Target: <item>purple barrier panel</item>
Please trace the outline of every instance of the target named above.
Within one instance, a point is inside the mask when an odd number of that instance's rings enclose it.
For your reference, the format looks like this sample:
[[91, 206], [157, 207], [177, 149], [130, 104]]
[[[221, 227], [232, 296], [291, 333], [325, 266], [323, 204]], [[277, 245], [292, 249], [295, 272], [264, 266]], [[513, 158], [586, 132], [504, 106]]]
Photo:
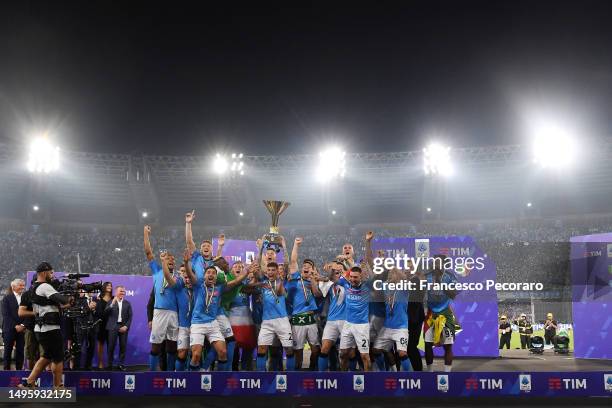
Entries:
[[574, 355], [579, 358], [597, 358], [612, 359], [612, 343], [609, 338], [612, 334], [612, 233], [607, 233], [574, 237], [570, 238], [571, 246], [572, 301], [574, 345]]
[[[532, 397], [596, 397], [612, 397], [612, 372], [498, 372], [406, 373], [388, 372], [366, 373], [351, 372], [347, 373], [335, 372], [320, 373], [314, 372], [267, 373], [251, 372], [234, 373], [230, 372], [196, 373], [149, 372], [135, 373], [109, 372], [68, 372], [64, 374], [64, 382], [67, 387], [75, 387], [78, 395], [103, 395], [126, 396], [157, 395], [272, 396], [397, 397], [492, 397], [500, 396]], [[1, 371], [0, 376], [0, 387], [14, 387], [26, 376], [27, 372]], [[49, 387], [51, 383], [51, 373], [44, 373], [38, 383], [39, 387]]]
[[[113, 289], [120, 285], [124, 286], [126, 290], [126, 298], [131, 304], [133, 313], [133, 317], [128, 339], [128, 343], [126, 353], [126, 365], [147, 365], [150, 351], [148, 322], [146, 308], [152, 288], [153, 281], [151, 276], [133, 275], [103, 274], [90, 274], [90, 277], [82, 279], [85, 283], [102, 281], [103, 282], [109, 281], [113, 283]], [[26, 282], [30, 282], [35, 272], [28, 272]], [[65, 272], [55, 272], [54, 275], [60, 279], [64, 276]], [[117, 343], [116, 350], [115, 365], [117, 361], [119, 346]], [[94, 358], [94, 364], [97, 365], [97, 352]]]
[[[372, 246], [375, 253], [379, 249], [385, 251], [385, 257], [393, 257], [406, 255], [411, 258], [419, 256], [432, 257], [437, 254], [442, 254], [452, 258], [455, 270], [455, 274], [459, 283], [483, 284], [484, 290], [460, 292], [453, 303], [452, 307], [456, 317], [461, 326], [461, 330], [456, 336], [453, 351], [456, 356], [499, 356], [497, 294], [494, 288], [486, 289], [486, 281], [496, 281], [496, 264], [476, 244], [472, 238], [467, 236], [449, 236], [447, 237], [413, 238], [404, 237], [398, 238], [380, 238], [374, 240]], [[481, 267], [464, 268], [459, 266], [470, 258], [481, 262]], [[442, 348], [435, 348], [436, 355], [442, 355]]]

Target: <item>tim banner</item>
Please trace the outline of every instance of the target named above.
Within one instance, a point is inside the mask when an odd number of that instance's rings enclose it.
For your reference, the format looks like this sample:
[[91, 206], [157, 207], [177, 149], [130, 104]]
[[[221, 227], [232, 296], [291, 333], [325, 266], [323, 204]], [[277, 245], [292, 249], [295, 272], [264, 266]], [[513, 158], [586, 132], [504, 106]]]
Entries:
[[[292, 372], [270, 373], [248, 372], [139, 372], [135, 373], [113, 372], [65, 372], [64, 377], [65, 387], [76, 387], [77, 396], [113, 395], [126, 397], [175, 395], [210, 396], [224, 396], [349, 397], [494, 397], [502, 396], [526, 397], [612, 397], [612, 372], [453, 372], [449, 373], [409, 372], [377, 372], [373, 373], [353, 372]], [[28, 373], [24, 371], [0, 371], [0, 387], [15, 387]], [[43, 388], [51, 386], [52, 378], [50, 373], [44, 372], [37, 385]]]

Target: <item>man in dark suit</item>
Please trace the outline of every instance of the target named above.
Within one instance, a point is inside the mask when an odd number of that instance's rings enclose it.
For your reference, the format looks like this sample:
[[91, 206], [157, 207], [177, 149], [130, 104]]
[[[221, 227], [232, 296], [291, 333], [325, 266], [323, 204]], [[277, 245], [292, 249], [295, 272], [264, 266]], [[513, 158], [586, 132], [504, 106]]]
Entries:
[[114, 358], [114, 352], [117, 340], [119, 338], [119, 363], [118, 368], [125, 372], [125, 356], [129, 330], [131, 325], [133, 315], [131, 305], [128, 301], [124, 299], [125, 295], [125, 288], [122, 286], [117, 286], [114, 299], [106, 306], [105, 312], [107, 316], [107, 321], [106, 328], [108, 332], [108, 369], [112, 369]]
[[15, 347], [15, 366], [16, 370], [22, 370], [24, 361], [25, 327], [22, 320], [18, 315], [18, 311], [21, 298], [25, 288], [25, 282], [21, 279], [16, 279], [11, 282], [11, 287], [3, 298], [1, 307], [3, 320], [2, 325], [2, 334], [4, 345], [4, 370], [11, 370], [11, 357], [14, 345]]

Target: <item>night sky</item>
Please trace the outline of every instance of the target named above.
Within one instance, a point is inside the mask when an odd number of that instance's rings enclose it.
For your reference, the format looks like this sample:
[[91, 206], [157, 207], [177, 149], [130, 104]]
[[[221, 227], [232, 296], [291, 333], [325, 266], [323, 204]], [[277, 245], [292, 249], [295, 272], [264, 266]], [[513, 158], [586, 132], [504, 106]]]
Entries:
[[23, 143], [34, 133], [47, 129], [60, 146], [71, 150], [163, 154], [196, 154], [220, 150], [259, 154], [307, 153], [318, 150], [322, 144], [335, 141], [351, 152], [416, 150], [433, 137], [457, 146], [524, 143], [524, 112], [538, 110], [576, 122], [586, 135], [612, 136], [612, 16], [607, 1], [489, 1], [485, 2], [429, 1], [370, 2], [369, 7], [340, 2], [286, 2], [284, 7], [222, 2], [167, 2], [165, 7], [148, 2], [18, 2], [0, 7], [0, 141]]

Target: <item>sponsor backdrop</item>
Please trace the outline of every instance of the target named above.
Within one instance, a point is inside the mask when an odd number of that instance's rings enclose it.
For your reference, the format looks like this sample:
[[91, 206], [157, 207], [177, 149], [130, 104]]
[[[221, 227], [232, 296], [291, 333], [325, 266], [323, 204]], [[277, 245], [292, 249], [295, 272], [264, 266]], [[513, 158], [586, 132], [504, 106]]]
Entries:
[[[90, 277], [82, 279], [85, 283], [96, 282], [100, 281], [104, 282], [109, 281], [113, 283], [113, 289], [122, 284], [126, 289], [126, 299], [132, 304], [133, 317], [129, 335], [126, 353], [126, 365], [131, 365], [148, 364], [150, 348], [149, 339], [150, 332], [148, 328], [147, 311], [147, 305], [153, 284], [151, 276], [108, 274], [91, 274]], [[28, 272], [26, 282], [30, 282], [35, 272]], [[60, 279], [64, 276], [64, 272], [55, 272], [55, 276]], [[94, 363], [97, 367], [97, 352], [94, 358]], [[116, 359], [118, 355], [119, 347], [117, 343], [116, 350]]]
[[[76, 387], [77, 399], [79, 395], [109, 395], [132, 397], [147, 395], [283, 396], [408, 397], [440, 397], [515, 396], [519, 397], [588, 396], [612, 397], [612, 372], [563, 372], [490, 372], [472, 373], [468, 372], [436, 373], [335, 373], [298, 372], [281, 374], [269, 373], [233, 373], [229, 372], [197, 373], [142, 372], [138, 373], [108, 372], [65, 372], [64, 377], [65, 387]], [[0, 371], [0, 387], [14, 387], [28, 374], [23, 371]], [[51, 375], [47, 371], [40, 379], [39, 386], [48, 388], [51, 384]]]
[[[453, 350], [455, 356], [486, 356], [497, 357], [499, 353], [498, 346], [498, 316], [497, 295], [494, 289], [489, 290], [462, 292], [457, 295], [452, 307], [462, 329], [456, 336], [455, 343]], [[496, 281], [496, 265], [476, 244], [470, 236], [449, 236], [447, 237], [433, 237], [424, 239], [403, 237], [399, 238], [383, 238], [375, 239], [372, 244], [375, 255], [377, 250], [385, 250], [385, 257], [393, 257], [407, 255], [408, 257], [433, 256], [437, 254], [444, 254], [455, 260], [459, 258], [481, 258], [485, 268], [479, 270], [474, 268], [470, 271], [464, 271], [458, 270], [455, 274], [460, 283], [471, 283], [480, 282], [484, 285], [486, 280]], [[436, 348], [436, 354], [441, 354], [441, 348]]]
[[572, 302], [574, 330], [574, 355], [579, 358], [597, 358], [612, 359], [612, 343], [609, 338], [612, 334], [612, 233], [572, 237], [570, 240], [571, 246]]
[[[252, 260], [256, 258], [259, 255], [255, 241], [226, 239], [223, 251], [223, 255], [230, 264], [237, 261], [242, 261], [243, 263], [250, 264]], [[218, 238], [213, 238], [213, 253], [216, 253], [218, 246]], [[277, 254], [277, 262], [283, 262], [284, 256], [284, 251], [282, 251]]]
[[[126, 358], [126, 365], [148, 365], [150, 348], [149, 338], [150, 334], [148, 327], [146, 308], [153, 285], [151, 276], [110, 274], [92, 274], [87, 278], [82, 279], [85, 283], [103, 281], [101, 282], [111, 281], [115, 289], [119, 285], [125, 286], [127, 292], [126, 299], [131, 303], [134, 314], [129, 336]], [[255, 241], [236, 240], [226, 239], [223, 254], [230, 264], [238, 260], [249, 263], [248, 259], [257, 256], [257, 250]], [[35, 273], [28, 271], [26, 281], [30, 282]], [[56, 272], [55, 276], [60, 279], [64, 276], [65, 272]], [[283, 252], [278, 253], [278, 261], [283, 262]], [[213, 239], [214, 253], [216, 253], [217, 239]], [[97, 353], [93, 363], [97, 366]], [[115, 350], [118, 356], [119, 349], [118, 344]]]

